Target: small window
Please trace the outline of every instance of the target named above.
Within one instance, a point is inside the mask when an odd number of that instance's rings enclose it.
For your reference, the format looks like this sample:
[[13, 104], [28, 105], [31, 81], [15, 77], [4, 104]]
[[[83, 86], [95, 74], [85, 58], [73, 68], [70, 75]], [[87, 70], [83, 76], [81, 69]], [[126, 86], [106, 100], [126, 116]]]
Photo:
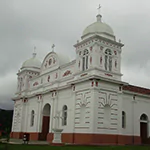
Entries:
[[50, 66], [52, 63], [52, 59], [50, 57], [49, 64]]
[[112, 71], [112, 53], [110, 49], [107, 49], [105, 52], [105, 70]]
[[67, 106], [65, 105], [63, 106], [62, 117], [62, 124], [63, 126], [67, 125]]
[[141, 121], [148, 121], [148, 118], [146, 114], [142, 114], [140, 118]]
[[31, 126], [34, 126], [34, 119], [35, 113], [33, 109], [31, 112]]
[[84, 72], [86, 70], [88, 69], [88, 58], [89, 60], [88, 55], [89, 54], [88, 50], [84, 50], [83, 55], [83, 60], [82, 58], [83, 63], [82, 67]]
[[125, 128], [126, 126], [126, 114], [123, 110], [122, 112], [122, 128]]

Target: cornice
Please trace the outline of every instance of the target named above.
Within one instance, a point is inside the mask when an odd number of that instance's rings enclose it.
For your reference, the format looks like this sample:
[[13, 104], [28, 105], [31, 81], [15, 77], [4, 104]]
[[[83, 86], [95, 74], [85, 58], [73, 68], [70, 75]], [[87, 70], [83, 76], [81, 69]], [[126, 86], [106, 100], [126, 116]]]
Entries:
[[150, 98], [150, 95], [142, 94], [134, 92], [123, 90], [123, 93], [126, 94], [137, 96], [141, 97]]
[[111, 40], [96, 34], [92, 36], [84, 40], [83, 40], [80, 42], [74, 45], [74, 47], [80, 46], [82, 44], [86, 42], [95, 38], [101, 38], [99, 39], [107, 41], [113, 44], [115, 44], [121, 47], [125, 46], [124, 45], [124, 44]]

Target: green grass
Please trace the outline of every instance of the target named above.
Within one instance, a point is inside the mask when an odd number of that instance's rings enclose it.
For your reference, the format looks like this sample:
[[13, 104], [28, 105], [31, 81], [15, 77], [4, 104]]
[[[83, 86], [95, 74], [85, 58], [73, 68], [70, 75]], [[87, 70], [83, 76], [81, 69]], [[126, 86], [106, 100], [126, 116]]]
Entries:
[[45, 146], [29, 145], [12, 145], [8, 144], [7, 146], [7, 149], [6, 149], [5, 145], [6, 146], [5, 144], [0, 144], [0, 150], [146, 150], [150, 150], [150, 146]]

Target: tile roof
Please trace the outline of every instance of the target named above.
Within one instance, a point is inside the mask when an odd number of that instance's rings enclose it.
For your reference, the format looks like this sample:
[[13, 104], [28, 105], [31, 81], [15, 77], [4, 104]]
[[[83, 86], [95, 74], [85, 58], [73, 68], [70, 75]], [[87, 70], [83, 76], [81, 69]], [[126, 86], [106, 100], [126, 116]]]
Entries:
[[137, 93], [148, 95], [150, 95], [150, 89], [145, 88], [132, 85], [125, 85], [124, 87], [123, 85], [123, 90]]

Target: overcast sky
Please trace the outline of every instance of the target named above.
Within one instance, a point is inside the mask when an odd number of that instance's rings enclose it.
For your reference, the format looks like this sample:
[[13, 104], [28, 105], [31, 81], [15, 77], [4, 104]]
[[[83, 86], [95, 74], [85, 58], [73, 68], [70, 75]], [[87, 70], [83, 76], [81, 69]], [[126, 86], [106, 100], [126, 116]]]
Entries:
[[123, 81], [125, 81], [135, 85], [144, 86], [150, 88], [150, 41], [150, 0], [74, 0], [0, 0], [0, 76], [0, 107], [11, 109], [12, 105], [11, 98], [16, 90], [17, 77], [16, 74], [24, 61], [32, 56], [34, 46], [36, 46], [37, 58], [38, 56], [42, 62], [47, 53], [51, 51], [51, 46], [54, 42], [56, 46], [55, 51], [68, 54], [72, 59], [75, 58], [75, 50], [73, 46], [80, 38], [85, 27], [96, 21], [97, 9], [99, 2], [102, 6], [101, 13], [103, 17], [103, 21], [112, 27], [117, 38], [121, 40], [125, 45], [122, 52], [122, 65]]

